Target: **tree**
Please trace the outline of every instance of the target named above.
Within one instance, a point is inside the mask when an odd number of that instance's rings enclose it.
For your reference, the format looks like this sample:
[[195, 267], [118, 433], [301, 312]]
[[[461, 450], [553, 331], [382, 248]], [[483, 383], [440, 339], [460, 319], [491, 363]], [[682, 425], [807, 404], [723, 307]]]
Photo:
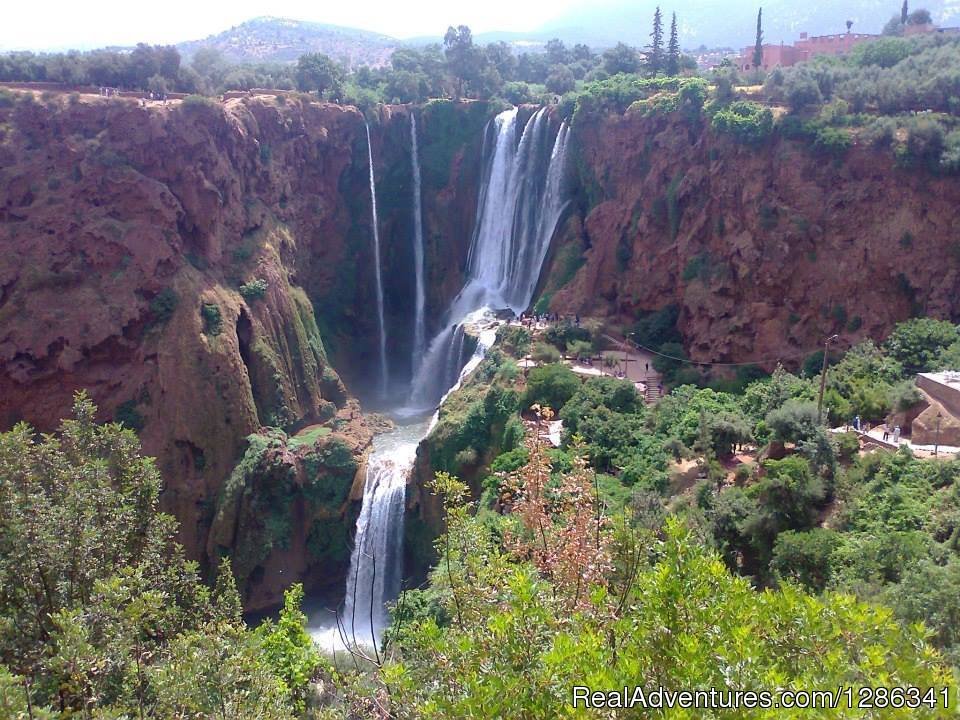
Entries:
[[[237, 625], [211, 623], [198, 630], [177, 635], [164, 651], [161, 660], [148, 669], [147, 676], [152, 693], [155, 711], [150, 717], [184, 718], [189, 717], [213, 717], [228, 718], [255, 717], [264, 720], [293, 720], [283, 682], [261, 660], [263, 650], [250, 640], [249, 634]], [[122, 717], [134, 717], [125, 713]]]
[[316, 646], [306, 630], [306, 617], [302, 611], [303, 589], [302, 584], [295, 584], [284, 593], [284, 606], [276, 623], [267, 619], [255, 631], [265, 664], [282, 683], [284, 689], [294, 697], [295, 706], [302, 712], [305, 704], [308, 683], [320, 663], [320, 657]]
[[570, 51], [568, 51], [564, 43], [560, 39], [554, 38], [546, 43], [545, 50], [549, 64], [553, 66], [558, 65], [564, 65], [569, 64], [571, 57]]
[[575, 373], [565, 365], [559, 363], [555, 363], [532, 369], [529, 373], [522, 406], [525, 409], [537, 404], [557, 410], [561, 409], [580, 387], [580, 381]]
[[753, 55], [753, 66], [758, 69], [762, 67], [763, 61], [763, 43], [762, 20], [762, 6], [758, 11], [756, 31], [756, 37]]
[[[853, 676], [861, 682], [919, 686], [948, 685], [952, 676], [944, 661], [924, 643], [922, 629], [897, 624], [888, 611], [830, 593], [818, 599], [795, 587], [758, 593], [747, 580], [732, 576], [714, 554], [704, 549], [676, 517], [668, 518], [658, 536], [618, 523], [602, 524], [594, 547], [611, 548], [613, 571], [604, 583], [590, 583], [591, 555], [577, 545], [583, 517], [570, 517], [568, 538], [559, 546], [554, 538], [566, 529], [555, 517], [543, 512], [531, 513], [539, 522], [523, 536], [529, 547], [575, 549], [561, 559], [580, 558], [577, 564], [520, 563], [491, 548], [493, 531], [465, 511], [460, 511], [437, 546], [448, 547], [449, 571], [435, 573], [432, 581], [448, 617], [464, 618], [441, 626], [432, 615], [416, 622], [402, 636], [402, 662], [390, 663], [391, 697], [412, 713], [442, 720], [470, 717], [556, 718], [556, 689], [574, 686], [589, 667], [592, 687], [615, 688], [634, 685], [639, 677], [651, 677], [667, 688], [725, 686], [733, 668], [739, 686], [765, 688], [770, 681], [784, 687], [834, 686]], [[576, 603], [571, 613], [571, 596], [591, 597], [591, 603]], [[574, 493], [566, 502], [577, 508], [576, 483], [569, 483]], [[581, 516], [592, 517], [586, 503]], [[572, 579], [562, 570], [573, 567]]]
[[422, 101], [426, 95], [427, 78], [424, 74], [405, 70], [394, 70], [388, 74], [384, 92], [388, 100], [401, 103], [410, 103]]
[[576, 61], [585, 61], [590, 62], [594, 61], [596, 57], [590, 47], [582, 43], [578, 43], [573, 46], [572, 53], [573, 59]]
[[[219, 715], [231, 717], [291, 718], [289, 699], [280, 681], [260, 662], [261, 652], [240, 620], [240, 605], [229, 564], [222, 562], [213, 599], [175, 539], [176, 521], [158, 510], [160, 477], [152, 459], [141, 457], [136, 434], [118, 424], [96, 425], [94, 404], [82, 392], [76, 396], [72, 419], [63, 422], [58, 433], [40, 436], [24, 423], [0, 435], [0, 656], [8, 669], [24, 678], [35, 708], [55, 703], [69, 717], [191, 717]], [[5, 705], [7, 671], [0, 666], [0, 715]], [[42, 710], [31, 717], [48, 717]]]
[[651, 36], [651, 50], [646, 62], [651, 72], [655, 74], [662, 69], [664, 64], [663, 53], [663, 36], [662, 19], [660, 7], [658, 5], [655, 11]]
[[908, 0], [903, 0], [900, 18], [900, 22], [902, 25], [906, 25], [908, 20], [909, 7], [908, 6]]
[[342, 92], [342, 86], [344, 78], [343, 68], [330, 57], [321, 53], [314, 53], [301, 56], [298, 61], [296, 75], [298, 88], [306, 92], [315, 91], [320, 95], [327, 95], [332, 98], [339, 98]]
[[920, 8], [911, 12], [909, 15], [905, 24], [917, 26], [918, 25], [927, 25], [932, 23], [932, 16], [928, 10]]
[[838, 532], [820, 527], [805, 531], [789, 530], [779, 534], [775, 543], [771, 563], [771, 569], [776, 576], [782, 579], [798, 582], [810, 590], [816, 592], [824, 591], [831, 578], [830, 558], [839, 542]]
[[672, 16], [670, 36], [668, 45], [666, 65], [666, 71], [668, 76], [674, 76], [678, 74], [680, 69], [680, 51], [679, 46], [676, 13], [674, 12]]
[[532, 102], [534, 97], [528, 84], [524, 82], [506, 82], [503, 88], [503, 97], [509, 102], [514, 105]]
[[901, 20], [901, 16], [897, 15], [893, 15], [884, 26], [881, 33], [885, 36], [902, 36], [904, 32], [905, 22]]
[[810, 105], [817, 105], [823, 101], [821, 90], [816, 78], [808, 68], [803, 67], [786, 76], [783, 87], [783, 91], [792, 110], [798, 112]]
[[546, 82], [546, 89], [550, 92], [558, 95], [562, 95], [575, 89], [576, 85], [576, 80], [570, 68], [564, 65], [556, 65], [551, 70]]
[[489, 43], [486, 47], [484, 52], [487, 63], [493, 66], [498, 72], [503, 80], [508, 81], [514, 80], [517, 74], [518, 64], [517, 59], [514, 55], [511, 46], [507, 43], [502, 41], [495, 43]]
[[462, 97], [466, 85], [478, 79], [482, 68], [482, 57], [474, 45], [471, 31], [468, 26], [461, 25], [456, 28], [449, 26], [444, 38], [444, 50], [447, 66], [450, 72], [457, 81], [456, 92], [456, 98]]
[[819, 417], [815, 403], [811, 401], [802, 401], [791, 399], [785, 402], [782, 406], [771, 411], [766, 415], [765, 422], [772, 432], [775, 440], [782, 443], [791, 442], [797, 443], [812, 438], [819, 426]]
[[631, 47], [621, 42], [604, 52], [603, 57], [604, 70], [611, 75], [615, 75], [621, 73], [635, 73], [639, 67], [639, 58], [636, 51]]
[[947, 348], [960, 340], [960, 328], [948, 321], [925, 318], [918, 318], [899, 323], [883, 345], [887, 353], [902, 364], [905, 373], [911, 375], [921, 372], [938, 369], [939, 359]]

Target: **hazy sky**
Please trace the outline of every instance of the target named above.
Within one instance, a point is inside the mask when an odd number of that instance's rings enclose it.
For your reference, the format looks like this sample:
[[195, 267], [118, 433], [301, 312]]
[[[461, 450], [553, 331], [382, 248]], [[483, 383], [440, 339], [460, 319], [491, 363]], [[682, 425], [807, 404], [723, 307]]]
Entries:
[[476, 33], [491, 30], [532, 30], [574, 4], [579, 0], [527, 0], [520, 2], [513, 0], [399, 0], [235, 0], [229, 4], [202, 0], [164, 0], [157, 2], [130, 0], [48, 0], [9, 0], [0, 14], [0, 48], [30, 48], [97, 47], [114, 44], [130, 45], [137, 42], [168, 43], [202, 38], [259, 15], [270, 15], [363, 28], [403, 38], [418, 35], [440, 35], [450, 24], [468, 24]]

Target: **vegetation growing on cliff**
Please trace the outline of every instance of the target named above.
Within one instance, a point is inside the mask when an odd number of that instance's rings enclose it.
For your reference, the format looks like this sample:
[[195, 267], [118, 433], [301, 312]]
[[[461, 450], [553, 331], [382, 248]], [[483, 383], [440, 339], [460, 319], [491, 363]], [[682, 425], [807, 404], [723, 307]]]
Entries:
[[822, 57], [785, 69], [776, 68], [766, 79], [764, 91], [768, 99], [787, 104], [794, 113], [802, 115], [802, 120], [792, 120], [784, 129], [794, 136], [811, 140], [827, 151], [836, 154], [845, 150], [854, 135], [881, 148], [892, 148], [902, 165], [924, 167], [935, 172], [954, 173], [960, 170], [960, 128], [955, 117], [960, 104], [960, 90], [955, 84], [954, 69], [960, 61], [960, 40], [951, 36], [932, 35], [912, 38], [887, 38], [857, 45], [848, 57]]
[[444, 404], [436, 427], [425, 441], [434, 470], [460, 473], [491, 461], [492, 455], [514, 449], [522, 437], [522, 430], [518, 430], [515, 415], [520, 406], [515, 386], [518, 370], [514, 361], [497, 350], [492, 350], [481, 363], [465, 387]]

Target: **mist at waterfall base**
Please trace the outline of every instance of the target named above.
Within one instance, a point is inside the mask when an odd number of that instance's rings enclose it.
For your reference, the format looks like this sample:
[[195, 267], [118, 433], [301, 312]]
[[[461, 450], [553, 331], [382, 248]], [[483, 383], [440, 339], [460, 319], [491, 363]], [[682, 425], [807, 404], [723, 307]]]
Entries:
[[[321, 649], [339, 652], [348, 647], [376, 647], [390, 620], [387, 605], [400, 594], [402, 579], [405, 486], [416, 458], [417, 447], [438, 419], [438, 405], [472, 372], [496, 338], [496, 311], [508, 310], [517, 315], [527, 309], [533, 297], [554, 230], [566, 207], [565, 170], [569, 131], [565, 122], [552, 134], [547, 109], [540, 109], [521, 125], [517, 107], [498, 114], [487, 128], [484, 141], [483, 173], [465, 285], [444, 314], [441, 328], [427, 345], [415, 335], [426, 324], [421, 297], [424, 282], [423, 245], [415, 118], [411, 117], [412, 172], [414, 181], [414, 254], [418, 267], [414, 318], [415, 348], [420, 347], [420, 356], [412, 362], [413, 374], [405, 401], [385, 410], [396, 422], [395, 429], [377, 436], [367, 463], [365, 486], [342, 604], [336, 614], [329, 610], [311, 614], [309, 630]], [[477, 336], [476, 349], [467, 357], [467, 333]], [[371, 198], [375, 198], [372, 151], [370, 151]], [[379, 262], [379, 238], [374, 234], [376, 257]], [[379, 367], [386, 373], [387, 359], [384, 353]], [[387, 347], [381, 323], [380, 348]]]

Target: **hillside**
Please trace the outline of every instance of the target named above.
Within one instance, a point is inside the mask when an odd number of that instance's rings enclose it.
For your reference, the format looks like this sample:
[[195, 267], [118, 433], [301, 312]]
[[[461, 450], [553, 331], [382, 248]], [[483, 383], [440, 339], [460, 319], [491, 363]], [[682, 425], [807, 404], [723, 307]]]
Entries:
[[380, 66], [386, 63], [398, 43], [394, 38], [358, 29], [289, 19], [265, 16], [256, 18], [204, 39], [180, 43], [177, 47], [186, 57], [192, 57], [200, 48], [213, 48], [219, 50], [230, 60], [236, 62], [293, 62], [304, 53], [321, 52], [351, 66], [360, 65]]
[[[828, 2], [794, 3], [780, 0], [764, 3], [740, 0], [729, 4], [711, 0], [677, 8], [681, 45], [688, 48], [704, 45], [709, 47], [750, 45], [754, 41], [757, 9], [762, 3], [765, 39], [768, 43], [791, 42], [803, 31], [816, 36], [845, 32], [845, 21], [852, 20], [854, 32], [879, 33], [888, 19], [899, 10], [900, 4], [883, 0], [853, 0], [840, 4]], [[657, 2], [625, 3], [620, 0], [575, 7], [564, 14], [550, 20], [523, 39], [543, 40], [558, 36], [566, 42], [582, 42], [595, 47], [613, 46], [619, 41], [642, 46], [649, 43], [650, 22]], [[936, 23], [945, 26], [960, 24], [960, 7], [950, 0], [932, 0], [922, 3], [911, 3], [911, 7], [924, 7], [930, 11]], [[665, 6], [664, 11], [669, 15], [673, 8]]]

